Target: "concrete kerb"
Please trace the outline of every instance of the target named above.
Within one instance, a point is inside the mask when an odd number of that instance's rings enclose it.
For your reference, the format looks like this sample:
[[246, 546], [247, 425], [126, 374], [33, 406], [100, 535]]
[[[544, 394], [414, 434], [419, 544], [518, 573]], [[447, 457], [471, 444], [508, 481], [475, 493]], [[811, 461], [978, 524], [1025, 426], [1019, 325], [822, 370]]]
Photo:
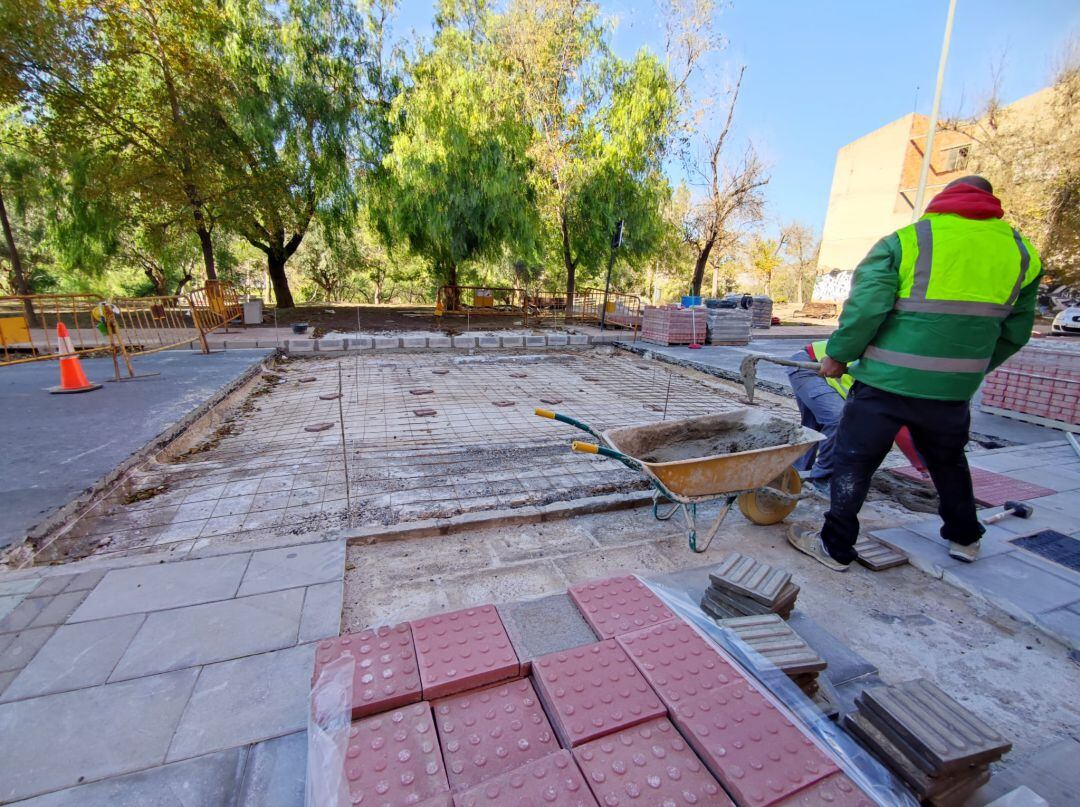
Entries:
[[[624, 335], [612, 332], [597, 334], [573, 333], [541, 334], [494, 334], [443, 336], [354, 336], [336, 338], [324, 337], [320, 339], [286, 339], [282, 351], [287, 355], [318, 353], [339, 353], [365, 350], [386, 351], [456, 350], [460, 351], [485, 350], [505, 350], [555, 348], [585, 348], [603, 345], [614, 345], [628, 349], [645, 357], [676, 364], [670, 358], [637, 348], [637, 342], [630, 345], [620, 342]], [[723, 371], [687, 363], [685, 366], [725, 378]]]
[[[257, 376], [267, 371], [266, 362], [281, 354], [279, 350], [253, 365], [219, 390], [182, 418], [160, 433], [125, 460], [69, 502], [42, 520], [29, 531], [26, 541], [42, 541], [34, 550], [34, 555], [46, 548], [65, 533], [60, 530], [65, 526], [73, 526], [78, 517], [99, 501], [104, 493], [113, 491], [125, 482], [128, 475], [140, 465], [155, 458], [164, 449], [173, 445], [180, 436], [196, 428], [201, 420], [208, 417], [221, 405], [229, 406], [247, 395]], [[15, 568], [28, 568], [24, 563]], [[21, 544], [11, 544], [12, 548]]]
[[[653, 350], [645, 343], [639, 342], [630, 343], [618, 341], [614, 343], [614, 348], [624, 350], [647, 359], [703, 373], [717, 378], [742, 384], [742, 378], [738, 372], [697, 362], [678, 359]], [[794, 396], [790, 386], [771, 382], [760, 377], [756, 380], [755, 387], [758, 392], [763, 391], [787, 399], [793, 399]]]
[[570, 518], [574, 516], [642, 507], [651, 505], [653, 494], [650, 490], [622, 494], [610, 494], [542, 505], [472, 512], [446, 519], [427, 519], [388, 526], [379, 526], [347, 531], [347, 542], [351, 545], [369, 545], [392, 541], [448, 535], [483, 528], [524, 525]]

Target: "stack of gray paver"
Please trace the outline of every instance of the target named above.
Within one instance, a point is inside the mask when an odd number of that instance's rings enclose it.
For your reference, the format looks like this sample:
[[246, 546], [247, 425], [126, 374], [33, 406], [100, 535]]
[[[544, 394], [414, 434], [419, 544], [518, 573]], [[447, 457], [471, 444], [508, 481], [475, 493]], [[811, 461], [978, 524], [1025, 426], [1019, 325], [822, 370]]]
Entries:
[[999, 759], [1011, 749], [1011, 744], [990, 727], [926, 679], [917, 679], [900, 685], [868, 688], [854, 701], [859, 709], [845, 717], [844, 726], [910, 786], [925, 804], [941, 807], [963, 804], [970, 795], [990, 779], [989, 765]]
[[752, 316], [750, 311], [739, 308], [730, 308], [726, 309], [709, 309], [707, 324], [708, 335], [707, 344], [740, 345], [748, 344], [751, 338], [751, 326]]
[[818, 707], [827, 716], [834, 718], [840, 713], [836, 695], [827, 679], [818, 675], [827, 668], [827, 662], [778, 614], [716, 619], [717, 624], [732, 631], [737, 637], [759, 656], [766, 669], [774, 667], [789, 677]]
[[766, 329], [771, 328], [773, 312], [773, 300], [767, 296], [754, 296], [752, 308], [752, 324], [753, 328], [761, 328]]
[[793, 608], [800, 588], [791, 581], [790, 573], [773, 567], [737, 552], [731, 552], [710, 573], [710, 585], [706, 590], [701, 601], [701, 608], [712, 617], [719, 619], [775, 613], [787, 620]]

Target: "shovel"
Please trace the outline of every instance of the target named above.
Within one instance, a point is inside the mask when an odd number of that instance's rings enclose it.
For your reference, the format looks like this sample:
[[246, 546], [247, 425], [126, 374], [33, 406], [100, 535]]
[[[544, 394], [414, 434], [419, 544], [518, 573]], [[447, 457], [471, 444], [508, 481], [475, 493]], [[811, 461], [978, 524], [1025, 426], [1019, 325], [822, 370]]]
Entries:
[[790, 360], [763, 354], [750, 354], [743, 359], [740, 365], [740, 376], [746, 390], [748, 403], [753, 403], [758, 362], [763, 360], [780, 365], [816, 371], [820, 370], [820, 364], [816, 362], [810, 362]]

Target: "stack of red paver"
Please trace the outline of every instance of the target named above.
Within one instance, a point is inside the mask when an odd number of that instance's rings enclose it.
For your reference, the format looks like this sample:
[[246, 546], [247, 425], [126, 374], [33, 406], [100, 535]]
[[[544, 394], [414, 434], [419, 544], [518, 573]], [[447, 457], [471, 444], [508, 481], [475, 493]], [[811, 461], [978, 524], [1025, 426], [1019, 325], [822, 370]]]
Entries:
[[644, 310], [641, 336], [644, 341], [662, 345], [704, 344], [706, 337], [706, 328], [709, 314], [709, 310], [703, 307], [692, 309], [684, 309], [677, 306], [665, 306], [657, 307], [647, 306]]
[[568, 593], [600, 641], [540, 656], [526, 678], [496, 608], [487, 605], [321, 642], [317, 648], [312, 694], [317, 723], [330, 733], [345, 715], [324, 715], [327, 682], [353, 681], [347, 707], [351, 724], [338, 730], [344, 759], [340, 787], [325, 788], [354, 804], [472, 807], [540, 805], [587, 807], [628, 804], [766, 807], [825, 804], [870, 807], [873, 803], [821, 748], [727, 656], [677, 617], [637, 578], [626, 576], [575, 585]]
[[986, 411], [1014, 416], [1039, 422], [1050, 421], [1054, 424], [1080, 425], [1080, 350], [1039, 345], [1029, 345], [1012, 357], [1007, 362], [987, 376], [982, 390], [981, 407]]

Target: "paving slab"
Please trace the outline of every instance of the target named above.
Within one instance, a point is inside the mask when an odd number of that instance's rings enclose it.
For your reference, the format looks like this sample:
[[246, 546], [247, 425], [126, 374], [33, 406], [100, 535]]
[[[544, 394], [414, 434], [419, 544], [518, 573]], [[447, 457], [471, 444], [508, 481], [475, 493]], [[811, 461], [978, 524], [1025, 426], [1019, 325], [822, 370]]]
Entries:
[[665, 716], [601, 738], [575, 748], [573, 754], [598, 802], [606, 807], [616, 807], [646, 803], [671, 807], [679, 805], [709, 805], [713, 807], [735, 806], [713, 776], [709, 773]]
[[710, 572], [710, 579], [715, 587], [752, 599], [770, 608], [774, 606], [791, 577], [790, 573], [736, 552], [731, 552]]
[[324, 541], [296, 546], [254, 552], [239, 589], [239, 596], [261, 593], [274, 590], [332, 582], [341, 579], [344, 572], [345, 541]]
[[314, 649], [312, 644], [285, 649], [205, 666], [177, 727], [166, 760], [173, 761], [296, 732], [306, 726], [309, 708], [309, 679]]
[[[420, 675], [410, 627], [406, 622], [324, 640], [318, 643], [315, 653], [315, 664], [311, 679], [311, 687], [336, 685], [339, 667], [346, 675], [348, 667], [340, 667], [343, 659], [352, 661], [351, 715], [353, 720], [380, 712], [398, 708], [420, 700], [422, 696]], [[320, 686], [320, 680], [324, 675], [328, 677]]]
[[536, 687], [564, 747], [572, 747], [604, 735], [662, 715], [665, 709], [655, 692], [617, 642], [611, 639], [541, 657], [534, 661], [532, 674]]
[[[1063, 607], [1080, 600], [1080, 585], [1046, 568], [1047, 564], [1038, 564], [1036, 559], [1021, 558], [1018, 552], [981, 559], [974, 563], [957, 566], [946, 570], [945, 581], [978, 594], [1009, 613], [1030, 620], [1033, 615]], [[1071, 577], [1080, 579], [1074, 572]]]
[[184, 670], [122, 683], [104, 685], [0, 705], [0, 736], [20, 738], [18, 743], [5, 743], [5, 752], [0, 757], [0, 800], [15, 800], [161, 764], [176, 726], [197, 678], [197, 670]]
[[354, 722], [349, 730], [344, 771], [352, 804], [402, 805], [449, 793], [449, 786], [430, 709], [427, 703], [418, 703], [393, 711]]
[[640, 632], [620, 637], [619, 642], [670, 711], [687, 702], [694, 702], [699, 698], [717, 692], [731, 684], [744, 681], [744, 675], [688, 624], [679, 619]]
[[456, 807], [500, 807], [549, 804], [559, 807], [599, 807], [569, 751], [562, 750], [491, 780], [459, 795], [454, 799]]
[[776, 807], [876, 807], [876, 802], [869, 797], [844, 772], [839, 772], [823, 779], [811, 786], [778, 803]]
[[28, 629], [34, 621], [45, 609], [49, 602], [50, 598], [29, 598], [24, 595], [8, 596], [9, 611], [0, 621], [0, 633], [8, 633]]
[[854, 547], [858, 562], [873, 571], [881, 571], [909, 563], [907, 555], [869, 536], [860, 536]]
[[836, 764], [749, 682], [737, 682], [692, 702], [684, 701], [672, 712], [672, 719], [712, 772], [741, 805], [756, 807], [775, 804], [804, 788], [839, 771]]
[[304, 597], [303, 589], [290, 589], [263, 594], [150, 613], [113, 671], [111, 680], [121, 680], [180, 668], [207, 664], [279, 649], [295, 645]]
[[162, 610], [233, 598], [249, 561], [248, 553], [236, 554], [111, 570], [105, 575], [71, 617], [71, 621], [83, 621], [133, 613]]
[[27, 595], [40, 585], [45, 578], [39, 577], [27, 577], [8, 580], [0, 580], [0, 596], [23, 595]]
[[826, 662], [778, 614], [761, 615], [717, 620], [717, 624], [731, 631], [751, 649], [764, 658], [765, 662], [774, 666], [789, 676], [820, 672], [828, 667]]
[[54, 575], [41, 578], [39, 585], [34, 587], [28, 596], [36, 597], [47, 596], [54, 596], [64, 591], [74, 580], [77, 575]]
[[135, 614], [83, 623], [60, 626], [51, 636], [3, 694], [3, 700], [16, 700], [105, 683], [118, 661], [144, 620], [143, 614]]
[[344, 584], [342, 580], [311, 586], [306, 589], [298, 638], [299, 643], [314, 641], [339, 635], [341, 630], [341, 617], [343, 600]]
[[497, 606], [501, 619], [522, 666], [521, 673], [527, 675], [535, 658], [555, 652], [593, 643], [597, 638], [567, 593], [561, 593], [537, 599], [501, 604]]
[[19, 807], [191, 807], [229, 804], [240, 783], [245, 758], [244, 749], [236, 748], [210, 755], [158, 767], [60, 791], [18, 802]]
[[732, 611], [734, 616], [777, 613], [786, 618], [790, 615], [798, 596], [800, 589], [795, 583], [788, 582], [781, 591], [775, 603], [771, 606], [765, 605], [755, 599], [736, 594], [728, 590], [711, 586], [704, 591], [703, 602], [707, 600], [710, 605], [724, 611]]
[[926, 773], [943, 773], [963, 770], [975, 765], [995, 760], [1011, 749], [1012, 744], [983, 721], [926, 679], [917, 679], [894, 686], [868, 689], [863, 692], [861, 701], [881, 719], [876, 721], [897, 732], [903, 740], [914, 748], [918, 755], [930, 763]]
[[845, 643], [824, 628], [817, 622], [802, 612], [794, 612], [787, 622], [828, 663], [824, 674], [832, 684], [839, 686], [847, 682], [865, 675], [877, 673], [878, 669], [873, 663], [854, 651]]
[[531, 683], [526, 678], [464, 693], [435, 701], [432, 705], [442, 753], [452, 792], [461, 792], [559, 750], [558, 742]]
[[600, 638], [606, 639], [643, 629], [674, 618], [674, 614], [659, 599], [653, 592], [634, 576], [629, 575], [585, 582], [570, 587], [568, 593], [586, 620]]
[[23, 630], [7, 636], [0, 636], [0, 671], [19, 670], [27, 664], [47, 641], [57, 628], [51, 626], [39, 628]]
[[242, 781], [237, 798], [236, 807], [299, 807], [304, 804], [307, 769], [307, 732], [298, 732], [293, 734], [259, 743], [250, 747]]
[[494, 605], [483, 605], [411, 621], [411, 626], [425, 699], [430, 700], [518, 676], [520, 664]]

